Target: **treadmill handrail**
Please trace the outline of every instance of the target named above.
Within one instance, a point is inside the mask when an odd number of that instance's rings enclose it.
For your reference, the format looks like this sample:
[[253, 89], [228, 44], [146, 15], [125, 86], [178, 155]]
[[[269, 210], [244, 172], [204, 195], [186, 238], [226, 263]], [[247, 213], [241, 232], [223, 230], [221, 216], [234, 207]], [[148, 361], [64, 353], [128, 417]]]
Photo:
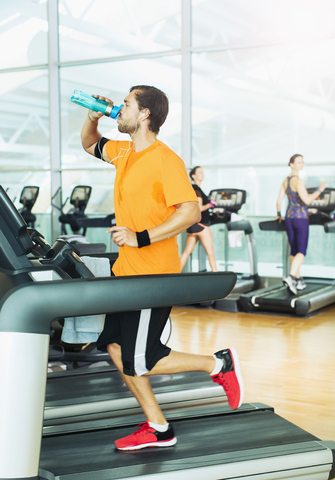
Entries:
[[292, 298], [291, 303], [291, 307], [295, 309], [296, 302], [303, 300], [306, 300], [311, 299], [316, 296], [318, 297], [323, 296], [327, 291], [327, 293], [330, 291], [334, 292], [334, 296], [335, 294], [334, 289], [334, 285], [328, 285], [316, 291], [309, 292], [303, 295], [296, 296]]
[[326, 233], [335, 233], [335, 220], [330, 222], [324, 223], [324, 229]]
[[25, 284], [15, 287], [6, 293], [0, 304], [0, 332], [18, 332], [46, 334], [50, 334], [50, 323], [57, 318], [76, 316], [91, 315], [176, 305], [204, 302], [226, 297], [232, 290], [236, 282], [236, 274], [232, 272], [205, 272], [207, 273], [154, 275], [75, 279], [59, 281], [50, 281]]
[[259, 222], [259, 226], [260, 230], [265, 231], [286, 231], [285, 225], [285, 221], [283, 218], [282, 221], [280, 223], [276, 220], [265, 221]]

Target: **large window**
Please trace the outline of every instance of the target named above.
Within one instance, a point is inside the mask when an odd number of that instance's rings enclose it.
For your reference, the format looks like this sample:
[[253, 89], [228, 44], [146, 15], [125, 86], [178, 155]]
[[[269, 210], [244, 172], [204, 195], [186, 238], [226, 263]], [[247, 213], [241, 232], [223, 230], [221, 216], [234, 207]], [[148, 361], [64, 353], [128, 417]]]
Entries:
[[126, 0], [122, 1], [100, 0], [59, 0], [59, 22], [60, 56], [61, 62], [118, 57], [116, 56], [143, 55], [150, 53], [179, 49], [181, 45], [181, 0]]
[[[48, 41], [47, 0], [38, 1], [30, 0], [20, 1], [14, 0], [2, 0], [0, 3], [0, 41], [1, 47], [0, 69], [7, 69], [11, 68], [45, 64], [48, 62]], [[18, 85], [14, 81], [13, 86]]]
[[313, 2], [296, 0], [279, 2], [264, 0], [252, 2], [222, 0], [200, 1], [194, 0], [192, 14], [193, 50], [192, 65], [192, 164], [207, 166], [207, 176], [211, 187], [219, 181], [225, 186], [244, 188], [248, 193], [246, 212], [252, 215], [273, 215], [280, 184], [290, 171], [287, 166], [289, 158], [295, 153], [301, 153], [306, 159], [306, 186], [318, 186], [322, 179], [334, 183], [335, 170], [333, 159], [335, 155], [334, 129], [335, 89], [335, 65], [330, 59], [335, 55], [335, 25], [330, 19], [335, 15], [335, 4], [330, 1]]
[[0, 148], [1, 156], [1, 170], [25, 169], [30, 170], [50, 169], [49, 134], [48, 76], [47, 70], [27, 70], [27, 71], [0, 73], [0, 108], [1, 136]]
[[[40, 186], [40, 196], [35, 207], [35, 213], [51, 218], [52, 195], [61, 185], [63, 203], [77, 184], [90, 184], [94, 189], [86, 212], [92, 215], [107, 215], [113, 211], [113, 193], [114, 169], [85, 153], [81, 146], [80, 132], [87, 110], [70, 102], [74, 89], [103, 94], [120, 105], [132, 85], [141, 83], [154, 85], [166, 92], [170, 100], [170, 114], [158, 137], [184, 159], [187, 167], [202, 165], [205, 171], [204, 192], [223, 186], [247, 190], [247, 202], [240, 213], [252, 219], [257, 229], [257, 218], [273, 217], [279, 186], [289, 171], [287, 163], [292, 154], [299, 153], [305, 157], [305, 180], [307, 186], [316, 186], [326, 178], [331, 186], [335, 186], [335, 119], [335, 68], [333, 60], [335, 52], [335, 3], [331, 0], [254, 0], [121, 0], [3, 0], [0, 5], [0, 39], [3, 46], [0, 62], [0, 181], [17, 204], [21, 188], [27, 184]], [[99, 128], [104, 136], [114, 139], [127, 138], [118, 133], [116, 121], [103, 117]], [[55, 241], [57, 213], [48, 224], [48, 241]], [[222, 234], [214, 231], [218, 258], [222, 257]], [[311, 236], [311, 242], [328, 244], [322, 232]], [[272, 242], [262, 250], [267, 264]], [[183, 128], [189, 114], [193, 128]], [[311, 263], [319, 262], [313, 257]]]
[[35, 206], [35, 212], [39, 214], [37, 222], [43, 226], [46, 235], [50, 237], [50, 154], [49, 141], [50, 133], [49, 124], [48, 53], [48, 40], [47, 2], [30, 1], [21, 2], [13, 1], [3, 1], [0, 5], [0, 40], [2, 47], [2, 52], [0, 58], [0, 182], [18, 208], [23, 207], [19, 202], [21, 191], [24, 185], [36, 185], [40, 187], [40, 194]]
[[233, 49], [238, 48], [249, 48], [255, 45], [269, 44], [274, 46], [278, 44], [297, 43], [304, 41], [317, 41], [321, 38], [334, 37], [334, 25], [335, 5], [332, 0], [251, 0], [192, 0], [192, 43], [194, 47], [200, 48], [216, 46], [218, 50], [229, 46]]

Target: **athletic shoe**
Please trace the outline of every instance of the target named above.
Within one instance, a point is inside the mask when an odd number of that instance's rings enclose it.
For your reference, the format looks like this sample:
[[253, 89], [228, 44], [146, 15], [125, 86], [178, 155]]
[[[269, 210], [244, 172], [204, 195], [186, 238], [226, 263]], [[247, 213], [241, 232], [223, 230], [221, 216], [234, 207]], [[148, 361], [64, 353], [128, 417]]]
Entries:
[[141, 427], [132, 434], [122, 438], [115, 441], [115, 445], [118, 450], [135, 450], [142, 449], [148, 447], [165, 447], [175, 445], [177, 441], [171, 424], [166, 432], [159, 432], [153, 428], [150, 427], [148, 422], [146, 422], [137, 426]]
[[297, 281], [290, 275], [284, 278], [283, 279], [283, 283], [293, 295], [297, 295]]
[[242, 404], [244, 392], [243, 381], [238, 356], [236, 350], [233, 348], [217, 351], [214, 355], [223, 361], [223, 366], [220, 372], [216, 375], [211, 376], [214, 382], [217, 383], [223, 387], [228, 399], [229, 406], [234, 410], [238, 408]]
[[303, 278], [304, 277], [301, 277], [297, 279], [296, 289], [299, 290], [304, 290], [307, 286]]

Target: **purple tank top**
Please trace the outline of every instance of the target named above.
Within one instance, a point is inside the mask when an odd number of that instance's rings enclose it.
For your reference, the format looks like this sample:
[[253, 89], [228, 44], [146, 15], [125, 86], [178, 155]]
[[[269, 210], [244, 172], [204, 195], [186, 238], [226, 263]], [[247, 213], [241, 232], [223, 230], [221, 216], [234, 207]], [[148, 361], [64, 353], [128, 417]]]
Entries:
[[308, 214], [308, 210], [307, 205], [303, 202], [299, 196], [298, 192], [293, 191], [290, 186], [290, 180], [296, 175], [287, 178], [287, 186], [286, 193], [288, 197], [288, 205], [286, 213], [286, 218], [301, 218], [308, 219], [309, 215]]

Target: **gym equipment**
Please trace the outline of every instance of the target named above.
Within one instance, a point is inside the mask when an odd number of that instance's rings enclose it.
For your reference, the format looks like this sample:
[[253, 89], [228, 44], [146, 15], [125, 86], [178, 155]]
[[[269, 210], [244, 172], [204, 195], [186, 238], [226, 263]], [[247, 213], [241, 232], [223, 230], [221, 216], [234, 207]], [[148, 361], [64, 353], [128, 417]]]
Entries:
[[[38, 378], [42, 366], [38, 364], [43, 357], [42, 370], [46, 371], [50, 322], [55, 318], [76, 315], [95, 314], [95, 309], [102, 313], [109, 311], [123, 311], [154, 306], [166, 305], [167, 301], [161, 292], [170, 293], [169, 302], [184, 303], [181, 299], [185, 296], [191, 301], [196, 299], [196, 293], [208, 300], [213, 295], [231, 290], [236, 278], [233, 274], [226, 274], [226, 286], [215, 287], [210, 280], [202, 292], [198, 291], [203, 281], [187, 276], [188, 289], [182, 288], [183, 278], [178, 275], [160, 276], [159, 288], [157, 288], [157, 276], [145, 276], [138, 279], [130, 278], [126, 288], [124, 281], [129, 279], [123, 277], [107, 279], [94, 278], [72, 246], [58, 239], [44, 258], [28, 260], [27, 254], [34, 249], [38, 236], [38, 231], [33, 238], [29, 235], [25, 223], [2, 188], [0, 188], [0, 235], [1, 239], [0, 254], [0, 279], [1, 301], [0, 320], [2, 355], [9, 359], [11, 355], [11, 349], [21, 348], [23, 337], [27, 339], [27, 349], [33, 348], [34, 354], [25, 364], [26, 368], [32, 367]], [[27, 453], [22, 456], [27, 459], [31, 452], [29, 444], [34, 443], [41, 422], [37, 420], [37, 431], [25, 440]], [[29, 327], [23, 326], [18, 329], [16, 325], [20, 314], [15, 308], [23, 309], [26, 313], [21, 317], [28, 319]], [[15, 383], [15, 377], [8, 380], [18, 368], [18, 363], [13, 360], [12, 371], [7, 371], [4, 380]], [[64, 309], [65, 303], [74, 306], [73, 298], [80, 298], [83, 304], [79, 309], [74, 308]], [[18, 388], [27, 389], [27, 379], [19, 381]], [[60, 297], [64, 300], [60, 303], [55, 292], [61, 286]], [[2, 407], [3, 413], [10, 407], [6, 400]], [[45, 388], [45, 373], [44, 380], [40, 379], [37, 389], [41, 386]], [[36, 400], [36, 408], [43, 407], [43, 401]], [[149, 293], [155, 297], [150, 302], [146, 297]], [[28, 400], [27, 405], [30, 409], [34, 403]], [[21, 376], [26, 376], [25, 369], [21, 369]], [[19, 451], [22, 445], [21, 439], [18, 443]], [[26, 395], [22, 395], [23, 401], [27, 400]], [[24, 336], [17, 334], [20, 329]], [[0, 459], [1, 468], [5, 463]], [[119, 301], [123, 297], [123, 307]], [[8, 328], [13, 334], [8, 336]], [[116, 287], [116, 296], [112, 290]], [[10, 473], [4, 477], [13, 477]], [[52, 280], [55, 275], [59, 280]]]
[[[242, 231], [245, 237], [248, 253], [250, 268], [250, 274], [240, 273], [236, 273], [237, 277], [237, 282], [232, 292], [226, 298], [217, 300], [210, 305], [217, 310], [236, 312], [239, 310], [238, 302], [241, 294], [258, 288], [260, 283], [257, 267], [257, 254], [255, 241], [254, 239], [252, 226], [248, 220], [242, 219], [238, 221], [231, 221], [232, 214], [238, 212], [246, 201], [246, 190], [226, 188], [220, 188], [209, 191], [209, 199], [215, 201], [217, 206], [210, 210], [211, 225], [222, 224], [226, 225], [225, 238], [225, 250], [224, 254], [225, 262], [225, 271], [228, 271], [228, 232], [237, 231]], [[201, 262], [201, 255], [206, 255], [202, 246], [199, 243], [199, 265]]]
[[172, 480], [179, 478], [190, 480], [244, 479], [249, 480], [280, 479], [313, 479], [326, 480], [334, 478], [334, 453], [335, 441], [324, 442], [275, 414], [272, 408], [266, 405], [256, 404], [243, 404], [239, 410], [233, 412], [227, 407], [205, 408], [182, 412], [176, 411], [167, 412], [167, 421], [172, 421], [178, 440], [177, 444], [170, 448], [153, 448], [132, 452], [119, 452], [114, 449], [113, 440], [132, 433], [139, 418], [128, 418], [124, 416], [108, 423], [102, 421], [97, 429], [79, 433], [48, 436], [43, 438], [41, 455], [41, 479], [44, 470], [54, 472], [58, 480], [78, 480], [92, 478], [96, 480], [114, 479], [149, 480], [157, 479]]
[[[69, 196], [62, 205], [60, 210], [61, 214], [59, 220], [61, 223], [61, 230], [63, 236], [68, 234], [66, 227], [67, 224], [69, 224], [74, 235], [84, 237], [86, 232], [85, 226], [81, 232], [81, 227], [78, 222], [82, 219], [86, 219], [88, 217], [84, 213], [91, 195], [92, 187], [85, 185], [77, 185], [72, 191], [70, 198], [70, 203], [74, 207], [66, 214], [63, 213], [64, 206], [65, 206], [69, 198]], [[53, 204], [54, 207], [59, 209], [60, 208]], [[81, 239], [81, 242], [87, 243], [87, 239], [86, 242]], [[77, 240], [79, 241], [79, 237]]]
[[23, 206], [19, 211], [19, 212], [29, 227], [34, 228], [36, 219], [36, 216], [32, 213], [32, 209], [35, 204], [39, 194], [39, 186], [24, 186], [21, 192], [20, 198], [20, 202]]
[[[241, 296], [239, 302], [242, 309], [248, 312], [259, 311], [279, 312], [295, 314], [299, 316], [304, 316], [312, 312], [329, 305], [335, 302], [335, 280], [311, 277], [304, 277], [307, 287], [296, 295], [292, 295], [282, 283], [269, 287], [250, 292]], [[331, 218], [330, 214], [335, 208], [335, 189], [330, 188], [326, 188], [317, 199], [312, 202], [308, 207], [310, 226], [317, 225], [324, 226], [325, 232]], [[260, 229], [264, 231], [275, 231], [282, 232], [283, 238], [283, 273], [284, 277], [288, 275], [289, 271], [289, 248], [285, 227], [284, 219], [280, 224], [276, 221], [260, 222]], [[314, 193], [316, 188], [307, 188], [308, 193]]]
[[[86, 250], [92, 252], [92, 247], [86, 247], [81, 245], [89, 243], [85, 236], [87, 228], [108, 228], [116, 224], [115, 218], [115, 214], [111, 214], [101, 218], [88, 218], [86, 214], [84, 213], [91, 195], [92, 187], [85, 185], [77, 185], [72, 191], [70, 198], [70, 203], [74, 207], [65, 214], [63, 213], [63, 209], [68, 199], [67, 198], [61, 208], [61, 213], [59, 220], [62, 225], [62, 234], [61, 238], [65, 239], [68, 243], [80, 244], [78, 247], [84, 255]], [[106, 251], [106, 244], [95, 244], [94, 252], [98, 253], [102, 253]], [[66, 225], [70, 226], [72, 234], [68, 234]], [[55, 205], [56, 208], [59, 208]]]
[[326, 233], [335, 233], [335, 220], [332, 220], [332, 221], [324, 223], [324, 229]]
[[[168, 419], [175, 419], [174, 426], [180, 442], [175, 447], [153, 452], [146, 450], [133, 454], [115, 453], [111, 444], [114, 439], [130, 433], [138, 421], [136, 416], [118, 418], [85, 425], [82, 432], [80, 424], [72, 434], [70, 429], [61, 433], [52, 432], [41, 441], [49, 334], [49, 326], [52, 320], [58, 317], [99, 314], [108, 311], [122, 311], [210, 300], [223, 297], [231, 291], [237, 276], [229, 272], [101, 278], [94, 278], [69, 244], [62, 248], [56, 241], [55, 254], [46, 260], [28, 260], [27, 254], [34, 246], [25, 224], [1, 186], [0, 188], [0, 364], [7, 366], [1, 370], [1, 385], [6, 394], [0, 397], [0, 480], [49, 480], [53, 478], [64, 480], [139, 478], [146, 480], [154, 478], [175, 479], [177, 474], [186, 479], [249, 478], [286, 478], [290, 475], [310, 478], [314, 473], [321, 479], [333, 479], [335, 442], [323, 442], [274, 414], [272, 408], [259, 404], [246, 404], [233, 413], [224, 407], [177, 410], [169, 412]], [[86, 274], [87, 278], [70, 278], [68, 271], [73, 271], [79, 276]], [[26, 366], [22, 370], [22, 358]], [[51, 279], [55, 274], [59, 280]]]

